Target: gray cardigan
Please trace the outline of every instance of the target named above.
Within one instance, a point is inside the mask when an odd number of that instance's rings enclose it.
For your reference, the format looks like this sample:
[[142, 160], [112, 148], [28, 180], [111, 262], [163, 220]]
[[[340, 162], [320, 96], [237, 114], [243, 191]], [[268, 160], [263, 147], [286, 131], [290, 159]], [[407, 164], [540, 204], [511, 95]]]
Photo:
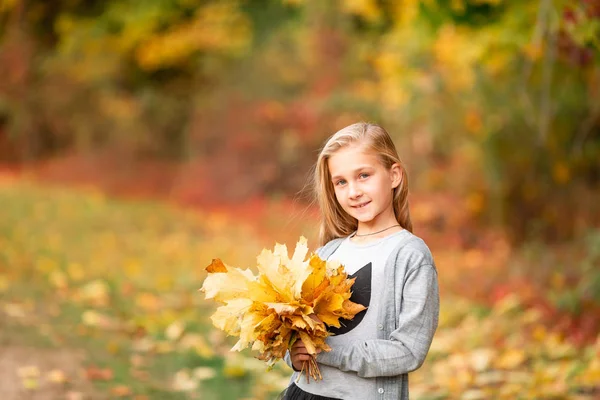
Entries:
[[[386, 400], [408, 400], [408, 373], [420, 367], [424, 361], [438, 325], [439, 299], [437, 272], [430, 250], [420, 238], [409, 232], [392, 252], [386, 262], [384, 274], [388, 278], [383, 289], [383, 303], [378, 316], [378, 339], [359, 341], [350, 346], [335, 347], [329, 352], [321, 352], [317, 357], [318, 363], [338, 368], [343, 371], [353, 371], [363, 378], [376, 378], [378, 393], [371, 399]], [[323, 259], [327, 259], [339, 246], [344, 238], [330, 241], [316, 252]], [[297, 378], [298, 372], [294, 372], [291, 383]], [[291, 366], [289, 354], [284, 359]]]

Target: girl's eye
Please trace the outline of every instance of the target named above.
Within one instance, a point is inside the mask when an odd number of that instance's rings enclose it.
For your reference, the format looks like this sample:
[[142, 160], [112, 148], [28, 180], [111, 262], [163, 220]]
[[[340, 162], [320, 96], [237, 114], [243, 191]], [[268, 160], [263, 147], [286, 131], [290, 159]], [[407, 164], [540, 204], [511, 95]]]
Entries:
[[367, 173], [362, 173], [358, 176], [363, 179], [370, 177], [369, 176], [369, 174]]
[[336, 182], [335, 183], [336, 186], [340, 186], [346, 183], [346, 181], [344, 180], [339, 180]]

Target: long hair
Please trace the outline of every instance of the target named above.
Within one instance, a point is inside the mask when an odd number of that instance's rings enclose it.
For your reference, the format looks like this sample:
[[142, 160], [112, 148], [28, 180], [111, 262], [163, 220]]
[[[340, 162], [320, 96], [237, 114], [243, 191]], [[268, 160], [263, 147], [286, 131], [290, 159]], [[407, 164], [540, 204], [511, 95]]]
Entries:
[[380, 125], [362, 122], [358, 122], [342, 129], [329, 138], [319, 154], [314, 170], [312, 184], [313, 194], [316, 202], [319, 206], [321, 211], [321, 218], [319, 238], [320, 246], [333, 239], [347, 236], [356, 230], [358, 226], [358, 221], [343, 210], [336, 198], [334, 188], [328, 166], [328, 160], [337, 150], [352, 144], [359, 144], [377, 156], [384, 167], [390, 169], [396, 162], [400, 167], [402, 178], [400, 183], [393, 191], [393, 208], [396, 219], [403, 228], [412, 232], [412, 224], [409, 211], [408, 198], [408, 179], [406, 170], [398, 155], [395, 145], [387, 132]]

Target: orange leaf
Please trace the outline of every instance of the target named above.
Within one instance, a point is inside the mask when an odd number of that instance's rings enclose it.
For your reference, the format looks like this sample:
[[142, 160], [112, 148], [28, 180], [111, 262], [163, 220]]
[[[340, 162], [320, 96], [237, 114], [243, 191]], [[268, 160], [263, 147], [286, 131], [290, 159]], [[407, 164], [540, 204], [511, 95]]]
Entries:
[[210, 273], [226, 273], [227, 269], [224, 263], [218, 258], [217, 259], [213, 259], [211, 263], [207, 268], [206, 266], [206, 271]]
[[95, 366], [90, 366], [85, 371], [85, 375], [88, 380], [111, 380], [113, 377], [113, 373], [111, 369], [107, 368], [99, 368]]
[[119, 385], [114, 387], [111, 389], [111, 394], [114, 396], [119, 397], [123, 397], [130, 396], [132, 393], [131, 389], [127, 386], [123, 385]]

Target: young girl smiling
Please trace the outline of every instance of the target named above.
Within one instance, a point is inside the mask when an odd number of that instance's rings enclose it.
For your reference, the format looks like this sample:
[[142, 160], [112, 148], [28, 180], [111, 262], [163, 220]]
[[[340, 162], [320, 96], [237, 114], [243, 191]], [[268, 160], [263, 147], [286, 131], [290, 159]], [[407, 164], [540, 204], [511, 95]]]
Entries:
[[342, 129], [329, 138], [319, 155], [315, 169], [314, 192], [321, 211], [320, 247], [317, 252], [322, 259], [339, 260], [350, 276], [356, 278], [350, 300], [368, 307], [349, 321], [342, 320], [341, 328], [328, 328], [332, 335], [326, 340], [332, 351], [319, 353], [316, 358], [324, 380], [307, 382], [301, 379], [296, 382], [302, 363], [310, 357], [302, 341], [297, 340], [285, 359], [295, 370], [290, 385], [283, 395], [285, 400], [370, 399], [408, 399], [408, 373], [420, 367], [425, 359], [438, 324], [439, 302], [437, 272], [431, 252], [423, 241], [413, 234], [408, 204], [408, 181], [406, 172], [388, 133], [381, 126], [365, 123], [357, 123]]

